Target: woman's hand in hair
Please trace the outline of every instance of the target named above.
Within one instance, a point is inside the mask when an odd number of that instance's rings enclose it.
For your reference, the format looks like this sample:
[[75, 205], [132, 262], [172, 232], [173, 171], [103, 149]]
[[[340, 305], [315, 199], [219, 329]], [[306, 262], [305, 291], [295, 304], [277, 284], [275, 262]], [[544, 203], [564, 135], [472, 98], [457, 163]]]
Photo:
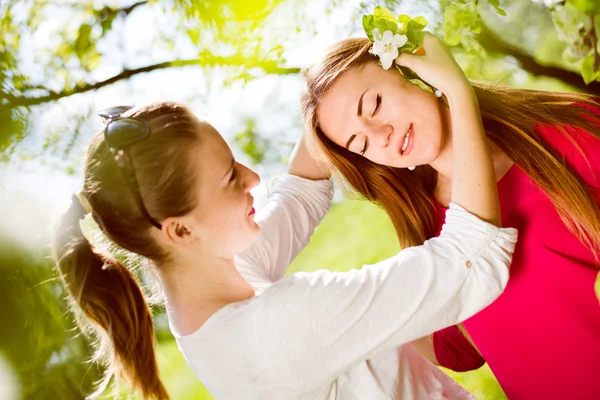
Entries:
[[313, 156], [309, 150], [306, 142], [307, 138], [303, 135], [297, 143], [291, 155], [287, 170], [289, 174], [299, 176], [307, 179], [316, 180], [328, 179], [330, 176], [330, 172], [324, 163], [317, 161]]
[[413, 54], [403, 53], [396, 60], [396, 64], [410, 68], [416, 73], [425, 81], [434, 87], [442, 91], [447, 97], [456, 94], [470, 93], [472, 90], [470, 83], [449, 49], [439, 38], [429, 32], [425, 32], [424, 35], [423, 47]]

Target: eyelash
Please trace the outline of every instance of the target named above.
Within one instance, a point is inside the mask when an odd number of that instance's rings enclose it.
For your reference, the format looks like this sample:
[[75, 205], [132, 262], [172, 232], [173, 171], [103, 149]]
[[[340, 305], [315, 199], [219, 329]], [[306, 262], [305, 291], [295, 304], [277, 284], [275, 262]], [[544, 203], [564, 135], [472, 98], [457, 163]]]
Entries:
[[229, 181], [231, 184], [231, 182], [235, 181], [235, 180], [237, 176], [237, 168], [234, 166], [233, 168], [231, 177]]
[[371, 117], [373, 117], [379, 110], [382, 102], [382, 98], [380, 94], [377, 94], [376, 99], [376, 106], [373, 112]]
[[[376, 106], [373, 112], [371, 117], [375, 116], [375, 115], [379, 110], [382, 102], [382, 98], [380, 94], [377, 94], [376, 99]], [[360, 153], [362, 155], [364, 155], [368, 147], [368, 137], [365, 138], [364, 146]]]
[[363, 148], [360, 153], [360, 155], [364, 155], [368, 147], [368, 137], [365, 137], [364, 147]]

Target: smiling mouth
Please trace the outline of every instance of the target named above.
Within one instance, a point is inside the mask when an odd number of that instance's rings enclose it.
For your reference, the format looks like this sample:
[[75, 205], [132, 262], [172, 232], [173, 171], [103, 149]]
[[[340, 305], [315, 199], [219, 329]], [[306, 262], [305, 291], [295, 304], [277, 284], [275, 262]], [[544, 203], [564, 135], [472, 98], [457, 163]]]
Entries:
[[404, 155], [404, 153], [407, 149], [410, 141], [413, 125], [411, 124], [407, 132], [404, 137], [401, 148], [400, 149], [400, 154], [403, 155]]

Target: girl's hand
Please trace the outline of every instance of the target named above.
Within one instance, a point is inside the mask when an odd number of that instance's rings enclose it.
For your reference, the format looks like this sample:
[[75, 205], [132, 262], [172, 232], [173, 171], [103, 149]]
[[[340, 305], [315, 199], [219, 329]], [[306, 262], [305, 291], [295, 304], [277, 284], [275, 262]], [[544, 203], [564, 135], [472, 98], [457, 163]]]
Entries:
[[448, 47], [438, 38], [434, 35], [428, 32], [424, 32], [423, 48], [419, 49], [413, 54], [402, 53], [396, 60], [396, 64], [410, 68], [416, 73], [425, 81], [434, 87], [440, 90], [448, 97], [456, 95], [469, 95], [472, 91], [472, 87], [466, 76], [456, 61]]

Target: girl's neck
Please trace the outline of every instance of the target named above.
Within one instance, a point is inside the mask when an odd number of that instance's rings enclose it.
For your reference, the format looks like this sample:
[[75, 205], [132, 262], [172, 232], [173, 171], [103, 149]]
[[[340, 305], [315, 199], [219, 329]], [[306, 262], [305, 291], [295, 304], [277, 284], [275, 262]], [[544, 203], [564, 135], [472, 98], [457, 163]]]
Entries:
[[180, 257], [159, 268], [159, 277], [165, 294], [167, 310], [172, 328], [178, 335], [187, 335], [199, 329], [210, 316], [224, 306], [237, 302], [244, 301], [254, 296], [254, 290], [244, 279], [237, 270], [232, 258], [222, 258], [211, 255], [196, 254], [191, 257]]
[[[444, 123], [444, 128], [447, 132], [444, 136], [444, 141], [442, 144], [442, 148], [437, 158], [430, 164], [437, 172], [437, 182], [434, 195], [438, 202], [442, 205], [447, 207], [451, 201], [452, 195], [451, 190], [452, 186], [453, 158], [452, 133], [450, 129], [451, 124], [450, 117], [451, 119], [450, 110], [446, 107], [442, 107], [442, 116]], [[490, 150], [494, 166], [496, 177], [496, 181], [500, 181], [504, 175], [508, 172], [514, 163], [506, 154], [499, 150], [496, 151]]]

